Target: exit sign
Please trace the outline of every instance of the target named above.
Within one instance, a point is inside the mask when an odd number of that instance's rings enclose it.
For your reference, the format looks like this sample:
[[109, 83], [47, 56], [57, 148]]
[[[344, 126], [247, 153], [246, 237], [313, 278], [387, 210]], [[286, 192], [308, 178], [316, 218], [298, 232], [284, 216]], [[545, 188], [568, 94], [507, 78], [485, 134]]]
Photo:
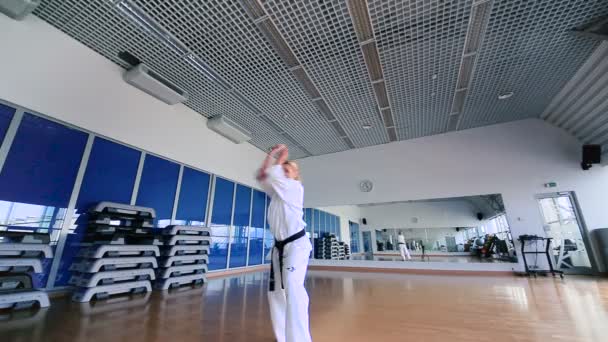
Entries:
[[557, 187], [557, 183], [555, 182], [547, 182], [549, 183], [545, 183], [544, 186], [544, 187], [548, 188], [552, 188]]

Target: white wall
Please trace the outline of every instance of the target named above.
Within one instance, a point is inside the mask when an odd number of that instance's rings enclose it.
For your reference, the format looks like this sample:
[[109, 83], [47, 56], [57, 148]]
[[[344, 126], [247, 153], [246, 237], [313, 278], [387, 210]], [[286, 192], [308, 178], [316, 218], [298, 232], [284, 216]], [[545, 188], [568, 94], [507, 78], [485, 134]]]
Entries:
[[[451, 200], [443, 202], [429, 202], [425, 201], [417, 202], [398, 203], [382, 205], [366, 206], [361, 207], [360, 213], [361, 217], [365, 217], [367, 221], [367, 226], [376, 229], [401, 228], [433, 228], [456, 227], [475, 227], [484, 223], [476, 218], [477, 210], [470, 204], [463, 200]], [[414, 218], [418, 220], [411, 220]]]
[[170, 106], [125, 83], [121, 77], [123, 69], [35, 16], [29, 16], [23, 21], [15, 21], [0, 14], [0, 41], [2, 45], [0, 56], [0, 98], [66, 122], [151, 152], [256, 187], [254, 172], [264, 156], [263, 152], [249, 144], [236, 145], [208, 129], [204, 117], [183, 105]]
[[[388, 144], [334, 154], [307, 158], [300, 161], [307, 191], [306, 206], [323, 206], [373, 203], [498, 193], [503, 195], [508, 218], [514, 237], [524, 233], [544, 235], [539, 207], [535, 198], [536, 194], [559, 191], [574, 191], [578, 198], [587, 227], [591, 230], [608, 226], [605, 203], [608, 195], [608, 168], [597, 166], [588, 171], [581, 171], [580, 164], [581, 144], [567, 133], [540, 120], [526, 120]], [[359, 191], [358, 184], [363, 178], [374, 181], [374, 190], [368, 194]], [[543, 183], [557, 181], [558, 188], [545, 189]]]

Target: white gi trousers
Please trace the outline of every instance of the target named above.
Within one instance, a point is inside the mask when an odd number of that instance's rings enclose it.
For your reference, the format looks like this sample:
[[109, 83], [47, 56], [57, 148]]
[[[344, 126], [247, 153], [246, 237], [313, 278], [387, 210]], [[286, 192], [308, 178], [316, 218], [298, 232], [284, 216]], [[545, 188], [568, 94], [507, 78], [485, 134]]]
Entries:
[[[307, 268], [312, 247], [308, 238], [306, 236], [285, 245], [283, 255], [283, 268], [281, 269], [279, 263], [279, 253], [277, 248], [273, 246], [272, 260], [275, 277], [275, 290], [267, 292], [273, 329], [277, 342], [311, 342], [309, 327], [309, 298], [304, 283]], [[281, 278], [283, 282], [284, 290], [281, 285]]]
[[406, 259], [406, 255], [408, 260], [411, 260], [411, 257], [407, 248], [406, 244], [402, 243], [399, 243], [399, 250], [403, 261], [407, 260]]

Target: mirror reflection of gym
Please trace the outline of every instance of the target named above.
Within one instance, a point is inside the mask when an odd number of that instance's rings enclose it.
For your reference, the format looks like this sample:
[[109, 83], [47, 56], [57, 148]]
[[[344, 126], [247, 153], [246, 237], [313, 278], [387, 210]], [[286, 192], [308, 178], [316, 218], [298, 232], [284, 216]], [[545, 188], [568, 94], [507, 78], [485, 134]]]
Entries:
[[[362, 213], [371, 216], [369, 225], [363, 227], [362, 231], [369, 230], [375, 235], [372, 253], [365, 253], [352, 256], [356, 260], [399, 261], [410, 261], [471, 263], [486, 262], [517, 262], [517, 254], [507, 219], [501, 194], [475, 196], [402, 202], [386, 204], [375, 204], [362, 206]], [[401, 242], [405, 244], [406, 253], [402, 253]], [[380, 214], [384, 214], [385, 221]]]

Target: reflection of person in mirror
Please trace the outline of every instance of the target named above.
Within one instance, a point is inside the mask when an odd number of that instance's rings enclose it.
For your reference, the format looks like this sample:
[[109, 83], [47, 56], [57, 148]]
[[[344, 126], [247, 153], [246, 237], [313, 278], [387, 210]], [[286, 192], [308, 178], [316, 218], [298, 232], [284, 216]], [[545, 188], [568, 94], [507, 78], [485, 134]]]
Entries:
[[277, 342], [311, 342], [308, 313], [309, 299], [304, 283], [309, 258], [312, 247], [310, 241], [306, 236], [305, 228], [306, 224], [303, 220], [303, 201], [304, 191], [300, 180], [298, 167], [296, 163], [288, 160], [288, 148], [284, 145], [276, 145], [268, 154], [258, 174], [258, 179], [264, 189], [271, 199], [268, 211], [268, 220], [271, 232], [275, 239], [275, 243], [271, 253], [271, 270], [268, 297], [272, 324]]
[[399, 232], [398, 239], [398, 243], [400, 254], [402, 258], [403, 261], [405, 261], [407, 255], [407, 260], [411, 260], [411, 257], [409, 251], [405, 242], [405, 239], [402, 232]]

